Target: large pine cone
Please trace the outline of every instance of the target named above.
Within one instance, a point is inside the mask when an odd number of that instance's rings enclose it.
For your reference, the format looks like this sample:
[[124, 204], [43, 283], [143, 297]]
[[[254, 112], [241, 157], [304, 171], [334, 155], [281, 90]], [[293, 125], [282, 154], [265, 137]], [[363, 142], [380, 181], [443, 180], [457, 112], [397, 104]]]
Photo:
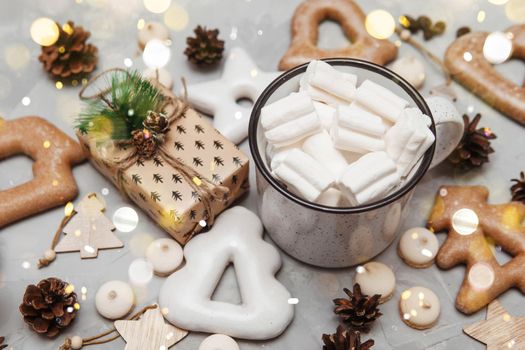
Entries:
[[323, 334], [322, 339], [324, 344], [323, 346], [323, 350], [368, 350], [372, 348], [374, 344], [374, 340], [370, 339], [361, 344], [360, 333], [357, 331], [351, 331], [345, 330], [343, 326], [338, 326], [335, 334], [327, 335], [329, 334]]
[[199, 65], [211, 65], [221, 60], [224, 49], [224, 41], [218, 38], [219, 30], [217, 29], [211, 30], [207, 30], [206, 27], [201, 27], [200, 25], [194, 29], [195, 37], [188, 37], [186, 41], [187, 43], [187, 47], [184, 52], [184, 53], [192, 63]]
[[79, 79], [87, 76], [95, 69], [98, 59], [97, 55], [98, 51], [97, 47], [86, 42], [90, 35], [90, 31], [85, 31], [83, 27], [79, 26], [75, 27], [73, 22], [69, 21], [63, 28], [58, 24], [60, 34], [56, 43], [49, 46], [42, 46], [42, 51], [38, 58], [43, 64], [44, 69], [54, 78], [68, 80]]
[[74, 319], [79, 308], [77, 301], [77, 295], [73, 291], [72, 285], [57, 278], [49, 278], [39, 282], [38, 285], [29, 285], [26, 289], [22, 304], [18, 307], [24, 317], [24, 321], [36, 332], [51, 337], [58, 335], [61, 330], [69, 325]]
[[379, 311], [378, 306], [381, 295], [376, 294], [376, 295], [370, 297], [367, 295], [362, 294], [360, 285], [356, 283], [353, 287], [353, 292], [344, 287], [343, 291], [348, 295], [349, 299], [343, 298], [338, 298], [333, 300], [335, 305], [334, 312], [339, 315], [343, 322], [347, 323], [351, 327], [356, 330], [369, 331], [371, 323], [382, 315]]
[[456, 148], [448, 158], [452, 164], [462, 169], [467, 170], [478, 167], [481, 167], [484, 163], [489, 162], [489, 155], [495, 151], [491, 146], [491, 140], [497, 138], [490, 128], [482, 127], [478, 128], [478, 124], [481, 118], [481, 114], [477, 113], [471, 122], [467, 114], [463, 114], [464, 126], [464, 134], [462, 139]]

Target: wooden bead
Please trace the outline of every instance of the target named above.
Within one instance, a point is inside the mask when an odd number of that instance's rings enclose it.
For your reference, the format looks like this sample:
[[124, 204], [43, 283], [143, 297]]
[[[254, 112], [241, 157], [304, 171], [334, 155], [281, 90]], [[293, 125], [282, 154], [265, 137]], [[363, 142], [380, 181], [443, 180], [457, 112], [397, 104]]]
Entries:
[[80, 336], [76, 335], [71, 338], [71, 348], [75, 350], [81, 349], [83, 344], [83, 340]]
[[56, 252], [54, 250], [50, 249], [49, 249], [45, 251], [44, 256], [45, 259], [50, 262], [55, 260], [56, 256]]

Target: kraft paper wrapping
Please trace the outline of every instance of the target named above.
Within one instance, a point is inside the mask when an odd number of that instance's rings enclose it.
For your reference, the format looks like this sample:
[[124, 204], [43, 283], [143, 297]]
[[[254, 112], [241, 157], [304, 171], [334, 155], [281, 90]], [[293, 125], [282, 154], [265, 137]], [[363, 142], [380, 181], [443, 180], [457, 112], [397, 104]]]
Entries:
[[[185, 244], [191, 237], [191, 233], [200, 220], [206, 220], [208, 215], [198, 194], [182, 176], [159, 156], [149, 160], [134, 164], [123, 173], [123, 177], [119, 180], [117, 167], [107, 160], [122, 157], [126, 151], [120, 150], [106, 142], [101, 144], [95, 135], [77, 133], [80, 142], [94, 167], [130, 197], [142, 209], [181, 244]], [[249, 160], [247, 156], [215, 129], [193, 109], [188, 109], [184, 117], [171, 124], [170, 131], [166, 134], [165, 145], [172, 151], [172, 155], [190, 166], [204, 178], [228, 188], [229, 192], [225, 201], [214, 200], [211, 204], [213, 214], [217, 215], [229, 206], [248, 189]]]

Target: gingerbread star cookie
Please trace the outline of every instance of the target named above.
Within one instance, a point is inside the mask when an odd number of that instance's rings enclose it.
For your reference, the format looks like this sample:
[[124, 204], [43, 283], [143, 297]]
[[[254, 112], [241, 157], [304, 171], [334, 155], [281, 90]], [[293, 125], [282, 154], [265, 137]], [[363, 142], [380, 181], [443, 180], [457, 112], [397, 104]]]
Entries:
[[[386, 40], [378, 40], [369, 35], [365, 27], [365, 15], [359, 6], [351, 0], [306, 0], [297, 7], [293, 16], [291, 25], [292, 37], [291, 45], [279, 63], [279, 70], [287, 70], [315, 59], [347, 57], [364, 59], [382, 65], [393, 60], [397, 54], [397, 46]], [[338, 49], [322, 49], [317, 47], [318, 27], [321, 22], [328, 19], [339, 22], [345, 35], [353, 42], [349, 45]]]
[[0, 160], [16, 154], [25, 154], [33, 160], [33, 180], [15, 187], [0, 191], [0, 227], [51, 208], [62, 205], [71, 200], [77, 195], [78, 189], [70, 167], [81, 162], [86, 159], [79, 144], [74, 141], [64, 133], [43, 118], [32, 116], [11, 120], [0, 119]]
[[[448, 229], [448, 236], [437, 254], [436, 263], [440, 268], [449, 269], [460, 264], [466, 264], [466, 272], [463, 282], [456, 299], [456, 308], [466, 314], [471, 314], [483, 308], [504, 292], [513, 287], [519, 288], [525, 294], [525, 227], [523, 223], [525, 216], [525, 204], [518, 202], [513, 202], [496, 205], [487, 203], [489, 193], [487, 188], [482, 186], [443, 186], [439, 191], [428, 222], [429, 229], [436, 232]], [[489, 240], [494, 242], [506, 252], [512, 256], [511, 260], [503, 265], [499, 264], [494, 254], [494, 249]]]

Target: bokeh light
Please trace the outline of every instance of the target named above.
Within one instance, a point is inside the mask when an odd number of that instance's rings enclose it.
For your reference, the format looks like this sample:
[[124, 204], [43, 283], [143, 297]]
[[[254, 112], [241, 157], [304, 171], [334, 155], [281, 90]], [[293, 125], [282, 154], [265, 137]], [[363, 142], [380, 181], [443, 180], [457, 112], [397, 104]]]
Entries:
[[491, 4], [498, 5], [502, 5], [506, 4], [509, 0], [488, 0]]
[[130, 282], [134, 285], [141, 286], [145, 285], [149, 283], [153, 277], [153, 268], [152, 264], [144, 259], [135, 259], [130, 265], [128, 269], [128, 275]]
[[43, 17], [37, 19], [31, 24], [30, 33], [33, 40], [38, 44], [42, 46], [49, 46], [54, 44], [58, 40], [59, 36], [59, 27], [54, 20], [47, 18]]
[[513, 46], [511, 38], [509, 33], [505, 33], [497, 31], [489, 34], [486, 39], [484, 43], [483, 50], [483, 55], [490, 63], [497, 64], [505, 62], [511, 55]]
[[171, 30], [178, 31], [185, 29], [189, 21], [189, 17], [188, 13], [185, 8], [184, 8], [178, 4], [173, 3], [165, 13], [163, 18], [165, 23]]
[[525, 1], [521, 0], [510, 0], [505, 6], [505, 12], [507, 17], [510, 21], [520, 23], [525, 21]]
[[21, 44], [14, 44], [5, 48], [4, 54], [4, 58], [8, 66], [12, 69], [16, 71], [23, 69], [26, 66], [30, 59], [30, 53], [28, 49], [25, 45]]
[[113, 223], [117, 229], [122, 232], [131, 232], [137, 227], [139, 219], [137, 212], [133, 208], [129, 207], [122, 207], [117, 209], [113, 215]]
[[382, 9], [378, 9], [370, 12], [367, 16], [365, 22], [365, 27], [368, 33], [372, 36], [378, 39], [387, 39], [394, 33], [396, 24], [394, 19], [392, 15], [388, 12]]
[[159, 14], [164, 12], [169, 8], [171, 4], [171, 0], [143, 0], [144, 5], [147, 10], [153, 13]]
[[473, 233], [477, 230], [479, 223], [479, 219], [476, 213], [472, 209], [464, 208], [457, 211], [453, 214], [452, 225], [454, 230], [461, 235], [469, 235]]
[[475, 263], [470, 269], [468, 273], [468, 282], [474, 289], [479, 290], [485, 290], [489, 288], [493, 285], [495, 278], [495, 274], [491, 266], [487, 264], [483, 263]]
[[145, 64], [147, 67], [155, 69], [162, 68], [169, 62], [171, 54], [170, 50], [161, 40], [155, 39], [151, 39], [146, 45], [144, 49], [142, 57]]

